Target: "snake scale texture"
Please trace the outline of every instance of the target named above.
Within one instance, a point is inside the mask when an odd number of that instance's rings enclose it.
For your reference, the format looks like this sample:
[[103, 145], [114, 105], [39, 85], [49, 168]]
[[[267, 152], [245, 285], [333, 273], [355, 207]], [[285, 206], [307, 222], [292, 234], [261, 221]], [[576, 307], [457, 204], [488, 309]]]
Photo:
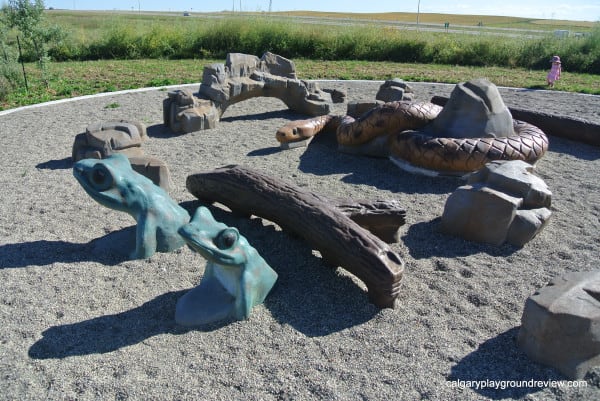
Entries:
[[417, 131], [435, 119], [443, 107], [428, 102], [420, 103], [400, 102], [386, 103], [373, 109], [358, 119], [347, 116], [326, 115], [304, 120], [290, 122], [277, 131], [276, 138], [281, 143], [293, 142], [309, 138], [324, 130], [335, 130], [338, 144], [357, 148], [380, 136], [388, 135], [387, 144], [390, 157], [404, 161], [424, 169], [450, 173], [460, 173], [478, 170], [491, 160], [520, 160], [533, 163], [543, 156], [549, 146], [547, 136], [538, 128], [528, 123], [513, 119], [514, 135], [505, 137], [478, 137], [456, 138], [431, 136], [424, 132]]

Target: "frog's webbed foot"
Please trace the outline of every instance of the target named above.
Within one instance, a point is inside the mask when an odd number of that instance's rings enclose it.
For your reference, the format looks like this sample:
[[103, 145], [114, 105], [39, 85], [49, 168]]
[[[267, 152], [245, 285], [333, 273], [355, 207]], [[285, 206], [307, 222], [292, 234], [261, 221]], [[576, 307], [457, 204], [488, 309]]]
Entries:
[[213, 277], [204, 277], [200, 284], [182, 296], [177, 302], [175, 314], [175, 319], [176, 323], [184, 326], [199, 326], [223, 320], [233, 315], [236, 302], [235, 298], [228, 292], [225, 289], [217, 279]]
[[146, 248], [139, 248], [139, 250], [136, 246], [136, 249], [129, 253], [129, 259], [132, 260], [143, 259], [147, 259], [151, 257], [155, 252], [154, 250]]

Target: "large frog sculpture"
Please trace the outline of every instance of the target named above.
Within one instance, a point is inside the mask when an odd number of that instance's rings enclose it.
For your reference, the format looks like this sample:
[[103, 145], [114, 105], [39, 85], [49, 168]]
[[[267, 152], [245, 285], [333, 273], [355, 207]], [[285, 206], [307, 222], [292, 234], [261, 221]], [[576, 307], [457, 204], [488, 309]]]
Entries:
[[237, 229], [216, 221], [206, 207], [198, 207], [190, 223], [180, 228], [179, 233], [191, 249], [201, 254], [207, 261], [204, 275], [199, 285], [180, 298], [176, 306], [175, 320], [179, 324], [186, 326], [196, 326], [228, 319], [244, 320], [248, 318], [253, 307], [263, 302], [277, 280], [278, 275], [238, 231]]
[[190, 219], [189, 213], [175, 202], [162, 188], [156, 185], [149, 179], [133, 170], [127, 156], [116, 153], [104, 159], [83, 159], [74, 164], [73, 174], [86, 192], [95, 200], [104, 206], [130, 214], [137, 221], [135, 250], [129, 255], [133, 259], [141, 259], [148, 258], [156, 252], [169, 252], [181, 247], [186, 244], [178, 233], [179, 228], [188, 223]]

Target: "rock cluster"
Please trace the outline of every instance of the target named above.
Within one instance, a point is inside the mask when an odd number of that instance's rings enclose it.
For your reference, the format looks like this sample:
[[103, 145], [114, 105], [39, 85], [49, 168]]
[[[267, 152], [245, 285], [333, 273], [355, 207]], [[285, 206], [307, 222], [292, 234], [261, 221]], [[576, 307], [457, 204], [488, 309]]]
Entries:
[[276, 97], [283, 101], [291, 110], [311, 116], [325, 115], [330, 112], [331, 104], [345, 101], [346, 94], [336, 90], [321, 90], [316, 83], [297, 79], [294, 62], [273, 53], [267, 52], [260, 59], [256, 56], [238, 53], [228, 53], [225, 64], [212, 64], [204, 67], [202, 82], [197, 94], [187, 91], [178, 90], [170, 92], [163, 103], [164, 124], [177, 133], [184, 133], [214, 128], [222, 115], [230, 105], [254, 97]]
[[396, 101], [413, 101], [414, 89], [401, 79], [395, 77], [394, 79], [385, 81], [380, 87], [376, 95], [376, 100], [372, 102], [349, 102], [347, 108], [347, 115], [358, 118], [375, 107], [383, 105], [384, 103]]
[[582, 379], [591, 368], [600, 365], [600, 270], [596, 271], [569, 273], [552, 281], [527, 299], [522, 317], [522, 323], [518, 337], [518, 344], [530, 358], [537, 362], [554, 367], [570, 379]]
[[469, 176], [466, 184], [456, 189], [449, 197], [445, 205], [440, 228], [445, 233], [462, 237], [468, 240], [499, 245], [505, 242], [521, 247], [541, 231], [550, 217], [551, 193], [544, 181], [533, 173], [533, 166], [523, 161], [515, 160], [513, 161], [494, 161], [486, 164], [485, 167]]
[[121, 120], [117, 121], [97, 122], [87, 126], [85, 132], [76, 135], [72, 149], [72, 158], [74, 162], [87, 158], [104, 159], [115, 153], [120, 153], [127, 156], [134, 170], [150, 179], [157, 185], [168, 191], [171, 186], [170, 173], [166, 164], [158, 158], [145, 154], [141, 144], [148, 139], [145, 125], [137, 121]]

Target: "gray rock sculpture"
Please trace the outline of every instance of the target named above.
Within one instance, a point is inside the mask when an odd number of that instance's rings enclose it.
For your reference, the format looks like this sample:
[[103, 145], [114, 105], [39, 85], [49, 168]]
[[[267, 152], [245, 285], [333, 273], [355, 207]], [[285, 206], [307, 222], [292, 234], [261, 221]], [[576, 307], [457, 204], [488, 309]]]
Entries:
[[401, 101], [413, 101], [414, 90], [403, 80], [398, 78], [395, 78], [391, 80], [386, 80], [380, 87], [376, 95], [376, 99], [384, 102]]
[[380, 87], [376, 95], [376, 100], [371, 102], [349, 102], [347, 108], [347, 115], [357, 118], [376, 107], [383, 105], [384, 103], [398, 101], [413, 101], [414, 91], [408, 84], [401, 79], [395, 77], [394, 79], [385, 81]]
[[532, 360], [555, 368], [572, 380], [582, 379], [590, 369], [600, 365], [600, 270], [569, 273], [554, 280], [528, 298], [525, 304], [517, 343]]
[[100, 159], [105, 158], [117, 152], [122, 153], [128, 156], [138, 156], [143, 155], [142, 144], [147, 138], [146, 127], [141, 123], [134, 121], [121, 120], [117, 121], [99, 122], [90, 124], [86, 128], [85, 133], [78, 134], [75, 139], [72, 150], [72, 157], [75, 162], [82, 159], [91, 158]]
[[178, 90], [169, 92], [163, 103], [163, 112], [164, 124], [176, 133], [185, 133], [214, 128], [222, 115], [230, 105], [254, 97], [276, 97], [283, 101], [291, 110], [311, 116], [329, 114], [332, 103], [344, 102], [346, 93], [336, 90], [321, 90], [316, 83], [297, 79], [294, 62], [273, 53], [267, 52], [260, 59], [253, 55], [231, 53], [227, 55], [225, 64], [212, 64], [204, 67], [202, 81], [197, 95], [189, 91]]
[[163, 160], [149, 155], [143, 155], [141, 156], [130, 156], [129, 160], [134, 171], [148, 178], [156, 185], [168, 192], [172, 187], [172, 182], [170, 172], [167, 165]]
[[494, 161], [486, 164], [485, 167], [469, 176], [466, 185], [457, 188], [449, 197], [445, 205], [440, 228], [442, 232], [469, 240], [497, 245], [507, 242], [515, 246], [522, 247], [543, 229], [550, 217], [551, 193], [544, 181], [533, 173], [533, 166], [523, 161], [515, 160], [513, 161]]
[[497, 87], [487, 79], [481, 78], [457, 84], [451, 94], [450, 98], [442, 110], [432, 123], [424, 130], [433, 136], [438, 137], [465, 138], [470, 137], [503, 137], [515, 135], [511, 113], [504, 103]]
[[85, 132], [76, 135], [72, 149], [73, 163], [83, 159], [104, 159], [116, 153], [120, 153], [127, 156], [134, 170], [150, 179], [157, 185], [168, 191], [171, 187], [171, 178], [167, 165], [161, 160], [155, 157], [146, 155], [142, 148], [142, 143], [148, 139], [145, 125], [137, 121], [121, 120], [117, 121], [97, 122], [87, 126]]

